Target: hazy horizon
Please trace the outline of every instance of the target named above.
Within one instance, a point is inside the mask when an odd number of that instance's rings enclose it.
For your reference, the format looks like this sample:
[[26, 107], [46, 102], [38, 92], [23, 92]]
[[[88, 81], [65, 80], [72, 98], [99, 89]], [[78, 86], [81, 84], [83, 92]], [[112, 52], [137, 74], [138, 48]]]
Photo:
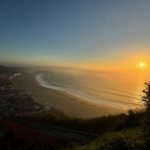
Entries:
[[67, 0], [62, 1], [60, 0], [46, 0], [42, 1], [38, 0], [22, 1], [18, 0], [10, 1], [12, 0], [0, 1], [0, 18], [1, 22], [0, 27], [0, 65], [35, 67], [48, 67], [52, 66], [61, 67], [76, 68], [92, 70], [115, 71], [148, 71], [150, 64], [149, 58], [150, 54], [150, 29], [149, 31], [150, 23], [150, 1], [144, 0], [134, 0], [130, 1], [118, 0], [111, 1], [107, 0], [75, 0], [71, 1]]

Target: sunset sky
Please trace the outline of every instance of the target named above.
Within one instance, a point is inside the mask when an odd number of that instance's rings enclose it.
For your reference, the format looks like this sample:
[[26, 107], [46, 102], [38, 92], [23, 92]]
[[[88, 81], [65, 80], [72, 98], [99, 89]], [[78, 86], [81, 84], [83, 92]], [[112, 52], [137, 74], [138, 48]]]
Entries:
[[[0, 64], [3, 65], [52, 66], [59, 66], [101, 70], [108, 69], [121, 69], [128, 68], [128, 69], [149, 67], [150, 63], [149, 59], [150, 53], [150, 0], [0, 0]], [[144, 65], [140, 65], [142, 62]]]

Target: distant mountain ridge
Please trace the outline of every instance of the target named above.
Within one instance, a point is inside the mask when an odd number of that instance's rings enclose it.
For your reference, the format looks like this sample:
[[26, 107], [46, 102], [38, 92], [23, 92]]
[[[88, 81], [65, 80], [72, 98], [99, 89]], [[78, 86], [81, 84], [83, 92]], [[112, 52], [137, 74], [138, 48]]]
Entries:
[[8, 67], [0, 65], [0, 73], [15, 73], [27, 70], [28, 70], [30, 69], [19, 67]]

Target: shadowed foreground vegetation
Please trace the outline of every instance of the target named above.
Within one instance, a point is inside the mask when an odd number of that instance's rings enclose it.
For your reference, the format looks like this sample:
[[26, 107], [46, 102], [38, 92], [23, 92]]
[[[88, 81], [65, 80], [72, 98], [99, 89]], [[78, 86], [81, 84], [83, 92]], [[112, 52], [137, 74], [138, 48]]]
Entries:
[[119, 149], [123, 150], [146, 150], [150, 149], [150, 111], [148, 108], [147, 110], [135, 111], [130, 110], [128, 115], [124, 114], [120, 114], [120, 115], [96, 118], [88, 119], [70, 118], [61, 113], [56, 112], [52, 112], [48, 114], [46, 113], [15, 118], [26, 121], [34, 122], [51, 125], [59, 127], [92, 133], [99, 134], [99, 138], [96, 139], [90, 143], [81, 143], [77, 141], [72, 141], [71, 139], [63, 138], [57, 138], [53, 137], [34, 131], [12, 122], [8, 120], [6, 120], [1, 123], [0, 136], [0, 148], [2, 149], [9, 145], [6, 143], [10, 142], [12, 147], [18, 146], [17, 149], [22, 149], [22, 145], [23, 146], [28, 149], [65, 149], [88, 150], [99, 150], [104, 149], [111, 150], [115, 150]]
[[5, 150], [9, 149], [9, 150], [13, 149], [14, 150], [19, 150], [17, 149], [24, 150], [30, 150], [34, 149], [38, 150], [47, 149], [63, 149], [68, 147], [71, 148], [76, 147], [76, 142], [66, 138], [57, 137], [53, 137], [45, 134], [39, 133], [38, 131], [32, 130], [21, 125], [13, 122], [9, 120], [4, 120], [0, 122], [1, 123], [0, 128], [0, 149]]

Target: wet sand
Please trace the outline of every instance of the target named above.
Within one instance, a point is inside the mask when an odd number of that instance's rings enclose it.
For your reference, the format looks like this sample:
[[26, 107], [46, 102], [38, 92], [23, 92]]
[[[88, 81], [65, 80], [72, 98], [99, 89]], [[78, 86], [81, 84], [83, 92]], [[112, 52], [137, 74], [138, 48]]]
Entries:
[[36, 74], [24, 74], [22, 75], [17, 77], [13, 79], [13, 82], [16, 87], [20, 89], [25, 90], [31, 94], [33, 95], [37, 102], [44, 104], [47, 102], [53, 105], [54, 105], [55, 108], [60, 110], [65, 114], [69, 116], [83, 118], [88, 118], [102, 116], [114, 115], [122, 113], [127, 113], [127, 111], [121, 109], [117, 109], [100, 105], [88, 102], [63, 91], [56, 90], [43, 87], [40, 84], [36, 79]]

